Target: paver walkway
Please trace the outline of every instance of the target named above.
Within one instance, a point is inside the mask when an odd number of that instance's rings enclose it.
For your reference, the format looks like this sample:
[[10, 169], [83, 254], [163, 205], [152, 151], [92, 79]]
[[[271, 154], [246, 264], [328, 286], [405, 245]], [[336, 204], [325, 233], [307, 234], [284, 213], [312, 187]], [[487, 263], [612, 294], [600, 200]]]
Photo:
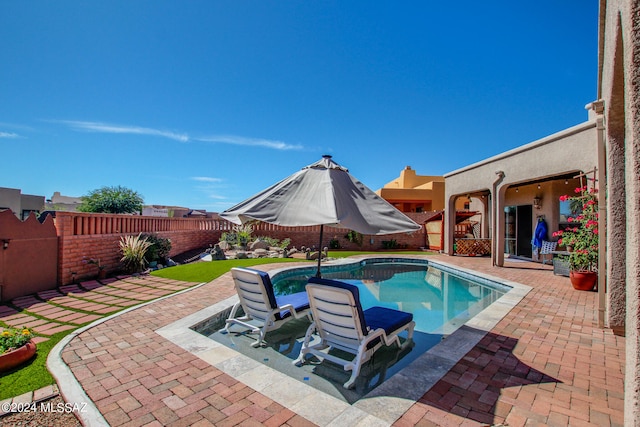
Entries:
[[[478, 344], [396, 422], [397, 426], [525, 425], [574, 426], [623, 426], [624, 339], [597, 327], [597, 293], [573, 290], [567, 277], [553, 275], [548, 266], [526, 262], [508, 263], [505, 268], [492, 267], [490, 259], [434, 256], [442, 261], [532, 286], [531, 292]], [[149, 304], [109, 320], [83, 332], [72, 340], [62, 352], [63, 359], [106, 420], [113, 426], [159, 425], [268, 425], [311, 425], [309, 421], [220, 371], [158, 335], [154, 330], [234, 295], [232, 283], [228, 274], [210, 283], [190, 291]], [[132, 301], [138, 302], [155, 298], [153, 294], [137, 287], [143, 283], [124, 281], [106, 288], [67, 290], [67, 297], [53, 296], [46, 303], [75, 312], [91, 312], [72, 305], [53, 302], [55, 298], [69, 298], [71, 303], [86, 301], [106, 307], [124, 307]], [[280, 267], [276, 265], [264, 265], [265, 270]]]

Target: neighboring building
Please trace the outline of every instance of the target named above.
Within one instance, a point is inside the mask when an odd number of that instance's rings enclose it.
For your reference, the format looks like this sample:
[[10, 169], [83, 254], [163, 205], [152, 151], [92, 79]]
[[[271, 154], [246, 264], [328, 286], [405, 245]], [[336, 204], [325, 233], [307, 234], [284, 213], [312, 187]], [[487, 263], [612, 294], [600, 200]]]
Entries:
[[22, 194], [20, 189], [16, 189], [0, 187], [0, 211], [10, 209], [19, 219], [24, 220], [28, 217], [31, 212], [38, 213], [44, 209], [45, 204], [45, 200], [44, 196], [28, 195]]
[[[433, 176], [417, 175], [416, 171], [407, 166], [400, 173], [399, 177], [386, 184], [380, 189], [376, 191], [378, 195], [393, 205], [402, 212], [423, 212], [440, 211], [445, 208], [445, 178], [441, 176]], [[469, 210], [469, 200], [461, 200], [456, 203], [456, 210]]]
[[46, 209], [53, 211], [69, 211], [73, 212], [77, 211], [77, 207], [83, 202], [81, 197], [64, 196], [59, 192], [54, 192], [53, 196], [48, 200], [46, 202]]
[[159, 208], [151, 206], [144, 206], [142, 212], [142, 216], [164, 217], [169, 217], [169, 210], [166, 208]]

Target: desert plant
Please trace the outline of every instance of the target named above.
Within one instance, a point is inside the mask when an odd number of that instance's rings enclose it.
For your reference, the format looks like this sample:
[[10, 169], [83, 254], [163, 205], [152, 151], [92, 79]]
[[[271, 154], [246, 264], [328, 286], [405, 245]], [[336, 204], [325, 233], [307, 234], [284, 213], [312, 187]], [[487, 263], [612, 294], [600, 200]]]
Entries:
[[352, 230], [350, 230], [345, 236], [345, 238], [349, 241], [353, 243], [355, 243], [359, 246], [362, 246], [363, 240], [363, 236], [362, 234]]
[[169, 239], [159, 237], [157, 234], [143, 234], [140, 236], [152, 244], [148, 249], [145, 255], [145, 260], [149, 263], [153, 261], [164, 262], [167, 258], [171, 250], [172, 246], [171, 240]]
[[266, 242], [268, 243], [270, 247], [278, 247], [284, 249], [285, 249], [289, 246], [291, 242], [291, 238], [286, 238], [282, 240], [280, 240], [276, 238], [268, 236], [261, 236], [257, 238], [257, 240], [261, 240]]
[[136, 236], [130, 235], [121, 237], [120, 244], [120, 248], [123, 255], [121, 259], [126, 271], [130, 273], [137, 273], [142, 271], [147, 264], [145, 257], [148, 249], [152, 244], [152, 243], [143, 238], [141, 234]]
[[233, 229], [237, 237], [237, 244], [242, 246], [246, 246], [251, 239], [251, 235], [253, 232], [253, 226], [250, 224], [245, 224], [241, 225], [236, 225]]

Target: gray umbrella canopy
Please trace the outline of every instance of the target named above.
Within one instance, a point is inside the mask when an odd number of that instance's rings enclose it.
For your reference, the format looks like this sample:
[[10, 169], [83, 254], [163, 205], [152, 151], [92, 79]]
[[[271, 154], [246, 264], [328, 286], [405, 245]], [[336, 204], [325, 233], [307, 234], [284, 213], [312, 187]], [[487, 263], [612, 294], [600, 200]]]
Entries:
[[[308, 166], [259, 193], [221, 213], [220, 216], [232, 222], [239, 224], [254, 220], [285, 226], [321, 226], [320, 237], [320, 251], [322, 244], [323, 225], [344, 228], [368, 235], [378, 235], [417, 231], [421, 227], [348, 173], [347, 169], [339, 165], [328, 156], [324, 156], [321, 160]], [[318, 261], [318, 277], [319, 275], [320, 255]]]
[[285, 226], [303, 226], [326, 225], [344, 228], [368, 235], [377, 235], [417, 231], [421, 227], [348, 173], [347, 169], [334, 162], [330, 156], [324, 156], [321, 160], [308, 166], [257, 194], [225, 211], [220, 214], [223, 218], [238, 224], [254, 220]]

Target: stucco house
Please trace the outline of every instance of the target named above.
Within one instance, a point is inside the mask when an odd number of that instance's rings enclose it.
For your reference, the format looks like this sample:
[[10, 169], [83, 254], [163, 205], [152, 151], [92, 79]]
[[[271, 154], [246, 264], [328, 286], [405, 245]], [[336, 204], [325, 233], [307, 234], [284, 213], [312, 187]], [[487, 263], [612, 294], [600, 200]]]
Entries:
[[17, 189], [0, 187], [0, 211], [10, 209], [19, 219], [24, 220], [28, 217], [31, 212], [37, 213], [43, 210], [45, 205], [45, 200], [44, 196], [22, 194], [21, 190]]
[[445, 175], [445, 253], [453, 254], [454, 239], [455, 207], [458, 198], [470, 196], [472, 200], [480, 203], [486, 219], [481, 234], [491, 241], [493, 265], [501, 267], [505, 264], [505, 254], [529, 257], [530, 237], [539, 218], [545, 218], [550, 233], [562, 227], [564, 206], [559, 201], [559, 195], [570, 193], [577, 185], [586, 184], [599, 190], [600, 251], [598, 287], [599, 303], [594, 319], [601, 327], [611, 328], [615, 333], [626, 337], [625, 393], [624, 425], [640, 425], [640, 86], [640, 68], [634, 60], [640, 53], [640, 0], [600, 0], [598, 50], [598, 87], [593, 102], [587, 103], [588, 117], [587, 121], [549, 136], [449, 173]]

